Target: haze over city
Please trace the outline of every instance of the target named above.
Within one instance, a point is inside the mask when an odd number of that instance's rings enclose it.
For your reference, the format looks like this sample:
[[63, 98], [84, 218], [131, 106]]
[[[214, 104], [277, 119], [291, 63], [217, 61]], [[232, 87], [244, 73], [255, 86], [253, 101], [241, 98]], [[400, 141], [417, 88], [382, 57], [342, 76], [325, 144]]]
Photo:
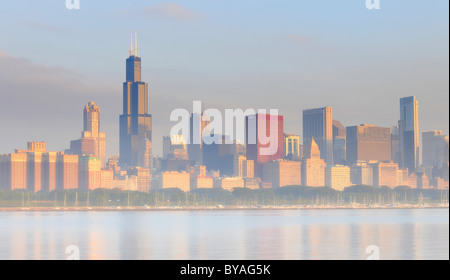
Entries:
[[118, 117], [121, 112], [125, 60], [128, 55], [130, 31], [138, 30], [143, 80], [149, 83], [149, 111], [153, 116], [153, 153], [162, 155], [162, 136], [168, 135], [173, 124], [169, 122], [170, 112], [178, 107], [192, 110], [192, 100], [201, 100], [206, 108], [229, 109], [240, 108], [276, 108], [285, 119], [285, 131], [301, 135], [302, 109], [329, 106], [333, 107], [333, 117], [348, 126], [366, 123], [389, 127], [399, 120], [399, 98], [415, 95], [420, 102], [420, 131], [440, 129], [448, 135], [448, 17], [448, 1], [407, 1], [383, 2], [382, 13], [365, 9], [364, 1], [281, 1], [275, 7], [268, 1], [230, 1], [224, 2], [186, 1], [164, 2], [151, 1], [115, 2], [83, 1], [79, 11], [66, 10], [63, 1], [14, 1], [1, 9], [0, 83], [0, 127], [3, 132], [0, 141], [0, 153], [8, 153], [17, 148], [24, 148], [28, 140], [46, 141], [50, 150], [62, 150], [69, 147], [70, 140], [77, 139], [82, 127], [82, 109], [88, 101], [94, 101], [100, 106], [102, 114], [102, 129], [107, 135], [107, 155], [119, 154], [119, 134]]

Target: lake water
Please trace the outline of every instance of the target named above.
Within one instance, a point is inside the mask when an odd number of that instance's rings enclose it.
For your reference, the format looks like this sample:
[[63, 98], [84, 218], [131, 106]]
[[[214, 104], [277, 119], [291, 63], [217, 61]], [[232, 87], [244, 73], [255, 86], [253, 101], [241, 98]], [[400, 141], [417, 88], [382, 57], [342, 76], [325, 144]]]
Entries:
[[[66, 247], [73, 245], [78, 247], [80, 259], [121, 259], [132, 260], [136, 259], [181, 260], [264, 260], [283, 259], [294, 260], [317, 259], [366, 259], [379, 249], [379, 258], [384, 259], [449, 259], [449, 209], [376, 209], [365, 210], [350, 210], [285, 210], [175, 211], [151, 211], [147, 212], [129, 211], [105, 212], [0, 212], [0, 259], [66, 259], [71, 255], [66, 253]], [[374, 251], [365, 251], [370, 246], [376, 246]]]

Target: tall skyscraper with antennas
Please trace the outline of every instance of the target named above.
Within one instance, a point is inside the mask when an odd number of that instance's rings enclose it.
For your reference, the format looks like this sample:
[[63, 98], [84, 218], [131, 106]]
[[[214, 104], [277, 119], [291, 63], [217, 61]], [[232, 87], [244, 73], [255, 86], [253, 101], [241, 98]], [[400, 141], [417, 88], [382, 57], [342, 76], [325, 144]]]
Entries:
[[148, 112], [148, 84], [141, 80], [141, 59], [138, 55], [138, 51], [137, 34], [135, 34], [135, 41], [133, 49], [133, 39], [131, 35], [129, 56], [126, 60], [126, 81], [123, 85], [123, 113], [120, 117], [120, 160], [119, 162], [122, 167], [130, 167], [139, 166], [142, 155], [149, 152], [143, 148], [148, 146], [148, 142], [152, 140], [152, 116]]

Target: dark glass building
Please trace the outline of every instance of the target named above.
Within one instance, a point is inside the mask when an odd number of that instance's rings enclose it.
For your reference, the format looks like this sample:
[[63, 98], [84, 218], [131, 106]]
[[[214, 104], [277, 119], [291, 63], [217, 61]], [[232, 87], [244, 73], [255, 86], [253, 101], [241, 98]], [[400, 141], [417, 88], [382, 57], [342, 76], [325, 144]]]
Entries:
[[139, 155], [146, 152], [143, 148], [146, 141], [152, 141], [152, 116], [148, 112], [148, 84], [141, 80], [141, 59], [137, 53], [137, 42], [135, 48], [131, 47], [130, 56], [126, 61], [126, 81], [123, 85], [123, 113], [120, 117], [120, 165], [124, 167], [131, 167], [139, 165]]

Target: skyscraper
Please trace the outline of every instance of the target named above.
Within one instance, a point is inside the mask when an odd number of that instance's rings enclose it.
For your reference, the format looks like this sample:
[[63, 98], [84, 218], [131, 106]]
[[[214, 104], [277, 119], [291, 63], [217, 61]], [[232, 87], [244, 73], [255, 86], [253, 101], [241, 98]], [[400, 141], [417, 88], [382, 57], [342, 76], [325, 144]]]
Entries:
[[409, 172], [413, 172], [420, 166], [419, 157], [419, 112], [418, 110], [419, 104], [415, 96], [400, 98], [400, 119], [399, 123], [400, 135], [400, 151], [401, 155], [400, 164], [401, 168], [408, 168]]
[[81, 190], [93, 190], [97, 189], [101, 187], [101, 163], [99, 157], [89, 156], [79, 156], [78, 177], [78, 188]]
[[442, 131], [435, 130], [433, 131], [426, 131], [422, 132], [422, 161], [424, 165], [432, 167], [442, 167], [444, 160], [444, 136]]
[[301, 162], [297, 161], [278, 160], [263, 164], [263, 170], [261, 178], [263, 182], [268, 182], [272, 183], [272, 188], [278, 188], [286, 186], [300, 186], [302, 182], [301, 179]]
[[120, 117], [120, 165], [124, 167], [131, 167], [139, 165], [139, 154], [144, 154], [149, 152], [144, 150], [148, 145], [147, 141], [152, 141], [152, 116], [148, 112], [148, 84], [141, 80], [141, 59], [138, 55], [137, 40], [135, 36], [135, 45], [133, 51], [133, 41], [131, 38], [131, 44], [130, 55], [126, 62], [126, 81], [123, 85], [123, 113]]
[[346, 129], [342, 124], [342, 123], [336, 120], [333, 120], [333, 162], [337, 164], [342, 164], [346, 162]]
[[68, 155], [61, 152], [57, 154], [56, 159], [56, 189], [61, 190], [78, 189], [79, 185], [79, 155]]
[[302, 148], [300, 144], [300, 136], [289, 133], [285, 134], [285, 157], [291, 160], [299, 160], [302, 158], [303, 154]]
[[[284, 122], [284, 117], [279, 115], [261, 114], [251, 115], [246, 117], [246, 152], [248, 160], [253, 160], [255, 165], [255, 174], [257, 177], [261, 176], [262, 168], [262, 164], [280, 159], [282, 159], [285, 153]], [[277, 130], [275, 131], [275, 127], [271, 128], [271, 125], [277, 124]], [[267, 137], [267, 143], [264, 144], [262, 140]]]
[[399, 126], [397, 125], [391, 127], [391, 160], [396, 163], [400, 163], [400, 160], [401, 156], [399, 138], [400, 138], [399, 133]]
[[83, 114], [83, 130], [81, 139], [77, 140], [71, 141], [70, 146], [70, 153], [81, 156], [84, 155], [91, 155], [100, 158], [102, 167], [106, 165], [106, 136], [104, 132], [100, 132], [100, 110], [98, 106], [94, 102], [90, 102], [84, 107]]
[[[313, 137], [319, 148], [322, 160], [323, 158], [328, 165], [333, 165], [333, 124], [332, 107], [323, 107], [325, 108], [309, 109], [303, 111], [303, 132], [304, 150], [307, 152], [311, 150], [311, 143]], [[310, 154], [305, 154], [305, 157], [310, 157]]]
[[202, 164], [203, 156], [203, 135], [204, 131], [208, 136], [210, 134], [208, 130], [210, 122], [211, 121], [203, 119], [207, 117], [205, 114], [201, 114], [193, 113], [190, 118], [190, 140], [187, 146], [187, 150], [190, 160], [197, 164]]
[[355, 164], [359, 161], [391, 161], [391, 128], [378, 127], [373, 125], [363, 124], [362, 125], [347, 127], [346, 130], [346, 137], [347, 141], [346, 156], [347, 161], [349, 165]]
[[303, 186], [316, 187], [325, 187], [325, 169], [327, 165], [323, 159], [321, 159], [320, 150], [318, 146], [315, 141], [315, 138], [312, 138], [309, 150], [307, 153], [309, 156], [304, 158], [301, 167], [301, 180]]

